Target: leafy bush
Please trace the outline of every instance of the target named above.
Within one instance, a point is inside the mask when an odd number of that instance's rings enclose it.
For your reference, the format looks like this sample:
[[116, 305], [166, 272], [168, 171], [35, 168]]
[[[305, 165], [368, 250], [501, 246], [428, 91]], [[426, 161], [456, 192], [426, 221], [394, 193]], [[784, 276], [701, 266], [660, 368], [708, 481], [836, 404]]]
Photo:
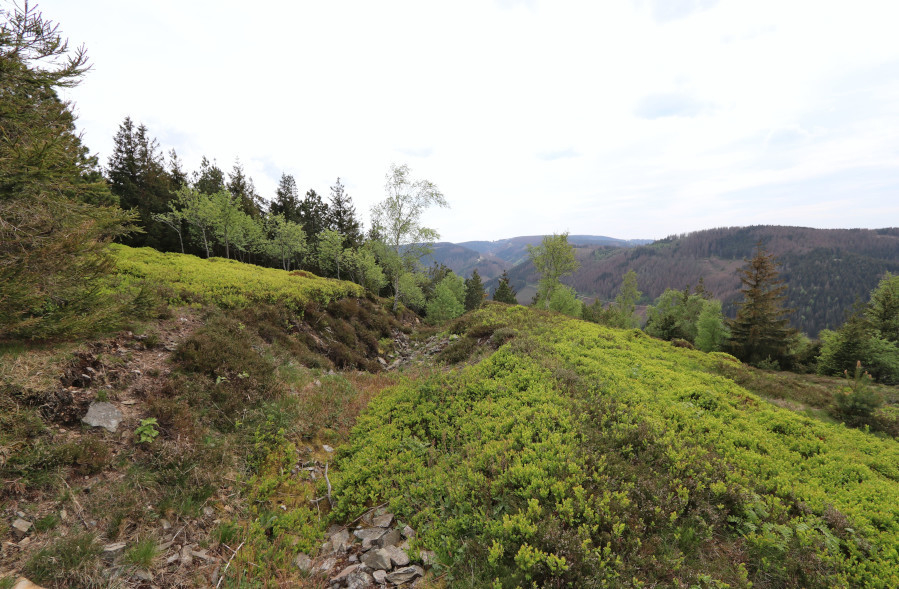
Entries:
[[853, 425], [857, 425], [867, 423], [875, 411], [882, 405], [882, 398], [868, 386], [873, 377], [867, 372], [863, 372], [861, 362], [858, 362], [852, 375], [847, 371], [843, 371], [848, 385], [841, 391], [836, 393], [835, 400], [839, 414]]

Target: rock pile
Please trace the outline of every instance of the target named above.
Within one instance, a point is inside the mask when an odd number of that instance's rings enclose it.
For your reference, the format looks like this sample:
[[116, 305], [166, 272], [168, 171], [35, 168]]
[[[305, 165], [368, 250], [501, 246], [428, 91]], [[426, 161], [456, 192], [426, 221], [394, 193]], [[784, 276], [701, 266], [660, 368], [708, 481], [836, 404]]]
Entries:
[[304, 554], [299, 554], [293, 563], [308, 573], [325, 576], [329, 579], [331, 588], [362, 589], [372, 587], [416, 586], [425, 573], [425, 568], [435, 563], [435, 554], [428, 551], [416, 551], [414, 559], [422, 564], [413, 564], [409, 542], [415, 535], [415, 531], [408, 526], [395, 525], [394, 516], [380, 508], [371, 511], [362, 516], [360, 525], [352, 529], [341, 527], [332, 527], [329, 540], [322, 546], [318, 558], [312, 559]]

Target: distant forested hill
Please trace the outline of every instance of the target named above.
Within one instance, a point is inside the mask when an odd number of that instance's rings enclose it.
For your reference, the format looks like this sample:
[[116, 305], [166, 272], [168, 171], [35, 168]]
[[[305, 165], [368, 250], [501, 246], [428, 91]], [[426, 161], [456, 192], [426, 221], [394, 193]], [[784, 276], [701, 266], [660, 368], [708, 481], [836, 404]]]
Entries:
[[[754, 226], [738, 228], [719, 228], [670, 237], [644, 246], [630, 248], [584, 245], [575, 249], [582, 268], [566, 282], [584, 296], [612, 300], [617, 293], [623, 274], [632, 269], [636, 271], [645, 302], [651, 302], [667, 288], [682, 289], [695, 284], [702, 278], [707, 289], [724, 302], [726, 310], [733, 314], [735, 302], [739, 300], [740, 285], [737, 273], [745, 258], [750, 257], [759, 241], [781, 261], [781, 276], [788, 285], [788, 303], [795, 311], [792, 318], [793, 325], [811, 336], [816, 336], [821, 329], [838, 327], [857, 298], [866, 299], [884, 272], [899, 273], [899, 228], [871, 230], [861, 229], [818, 229], [776, 226]], [[537, 277], [531, 264], [526, 261], [509, 270], [513, 285], [518, 289], [520, 302], [529, 302]], [[495, 288], [495, 280], [487, 285]]]
[[[473, 241], [457, 243], [440, 242], [434, 245], [432, 254], [421, 261], [427, 265], [435, 262], [444, 264], [461, 276], [469, 276], [475, 267], [484, 280], [488, 280], [499, 276], [502, 272], [528, 260], [527, 245], [537, 246], [541, 243], [543, 236], [522, 236], [492, 241]], [[608, 246], [614, 248], [628, 248], [651, 243], [653, 240], [643, 239], [624, 240], [605, 236], [581, 235], [569, 235], [568, 242], [578, 247], [589, 247]]]

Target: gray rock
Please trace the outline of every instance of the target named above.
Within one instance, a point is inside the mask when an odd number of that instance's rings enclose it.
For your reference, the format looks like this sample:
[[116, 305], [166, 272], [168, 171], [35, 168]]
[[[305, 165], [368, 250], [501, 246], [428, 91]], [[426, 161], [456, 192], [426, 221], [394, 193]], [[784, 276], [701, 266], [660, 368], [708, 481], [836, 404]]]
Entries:
[[379, 356], [377, 359], [379, 363], [383, 366], [385, 366], [387, 365], [387, 361], [382, 357]]
[[132, 576], [137, 579], [143, 581], [148, 582], [152, 582], [154, 578], [152, 574], [148, 571], [146, 571], [141, 569], [137, 569], [133, 571]]
[[385, 584], [386, 582], [387, 572], [384, 570], [376, 570], [372, 575], [375, 582], [379, 584]]
[[380, 550], [382, 550], [388, 554], [394, 566], [401, 567], [407, 566], [410, 562], [410, 558], [405, 551], [395, 546], [388, 546]]
[[322, 446], [325, 451], [326, 452], [330, 453], [334, 452], [334, 448], [326, 444], [325, 444]]
[[386, 528], [390, 527], [394, 519], [394, 514], [387, 513], [373, 518], [372, 523], [373, 527], [381, 527]]
[[398, 545], [402, 540], [402, 535], [396, 530], [392, 529], [386, 533], [374, 542], [380, 547], [393, 546]]
[[295, 566], [304, 572], [310, 572], [312, 568], [312, 560], [309, 556], [304, 553], [299, 553], [293, 561], [294, 566]]
[[365, 589], [371, 586], [373, 581], [372, 577], [366, 572], [360, 570], [356, 570], [346, 577], [346, 583], [347, 589]]
[[25, 520], [20, 517], [13, 522], [12, 527], [16, 539], [21, 539], [27, 535], [32, 527], [32, 523]]
[[125, 542], [118, 542], [102, 546], [101, 557], [108, 562], [112, 562], [122, 555], [127, 545]]
[[379, 539], [389, 531], [385, 528], [373, 527], [371, 528], [367, 528], [355, 530], [353, 534], [357, 538], [364, 541], [366, 540], [374, 541]]
[[344, 551], [348, 546], [352, 544], [351, 538], [348, 531], [346, 529], [342, 529], [330, 535], [330, 541], [333, 551]]
[[337, 558], [327, 558], [319, 564], [316, 570], [323, 574], [329, 574], [332, 569], [336, 566], [337, 562]]
[[403, 529], [402, 531], [402, 535], [407, 538], [411, 538], [415, 537], [416, 533], [415, 530], [410, 527], [411, 526], [406, 525]]
[[391, 554], [388, 550], [382, 549], [378, 549], [369, 551], [362, 556], [362, 563], [374, 570], [387, 570], [392, 569]]
[[351, 574], [359, 569], [361, 565], [357, 564], [353, 564], [346, 567], [338, 574], [331, 578], [330, 582], [333, 583], [343, 584], [345, 581]]
[[425, 566], [432, 566], [437, 564], [437, 559], [436, 554], [432, 551], [422, 550], [419, 552], [419, 556]]
[[82, 422], [92, 427], [102, 427], [113, 433], [117, 431], [117, 427], [121, 422], [123, 418], [122, 412], [109, 402], [95, 402], [90, 404], [87, 414], [82, 418]]
[[417, 577], [420, 577], [424, 575], [424, 570], [418, 566], [410, 566], [398, 569], [390, 573], [386, 577], [387, 581], [397, 585], [409, 582]]

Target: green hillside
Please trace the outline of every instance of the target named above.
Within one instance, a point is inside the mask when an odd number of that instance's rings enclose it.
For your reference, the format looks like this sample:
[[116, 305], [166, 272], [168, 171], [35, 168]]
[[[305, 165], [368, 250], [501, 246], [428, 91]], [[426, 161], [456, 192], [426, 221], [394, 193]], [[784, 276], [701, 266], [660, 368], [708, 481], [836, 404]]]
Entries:
[[679, 349], [635, 331], [618, 331], [518, 307], [491, 305], [456, 324], [458, 350], [473, 349], [473, 361], [448, 375], [438, 374], [396, 388], [374, 400], [361, 418], [340, 461], [338, 518], [351, 518], [371, 504], [387, 502], [396, 513], [408, 519], [451, 568], [452, 586], [621, 586], [890, 587], [899, 584], [899, 443], [837, 425], [823, 423], [773, 406], [717, 374], [716, 364], [734, 359]]
[[[779, 375], [742, 366], [729, 356], [682, 349], [635, 331], [615, 330], [520, 306], [491, 303], [442, 327], [427, 327], [406, 311], [392, 313], [390, 301], [364, 296], [355, 284], [221, 260], [113, 246], [118, 272], [109, 282], [110, 296], [136, 301], [126, 329], [82, 341], [38, 344], [8, 343], [0, 348], [0, 472], [5, 518], [0, 528], [9, 545], [0, 558], [0, 588], [20, 574], [46, 587], [139, 587], [152, 577], [157, 586], [322, 587], [364, 554], [359, 542], [338, 551], [328, 536], [354, 530], [376, 508], [396, 516], [396, 530], [411, 528], [404, 545], [420, 587], [892, 587], [899, 584], [899, 442], [888, 435], [847, 428], [824, 412], [841, 380]], [[81, 423], [90, 404], [107, 402], [123, 413], [116, 432]], [[879, 387], [889, 403], [896, 403], [895, 389]], [[763, 398], [736, 384], [733, 378], [767, 396]]]

